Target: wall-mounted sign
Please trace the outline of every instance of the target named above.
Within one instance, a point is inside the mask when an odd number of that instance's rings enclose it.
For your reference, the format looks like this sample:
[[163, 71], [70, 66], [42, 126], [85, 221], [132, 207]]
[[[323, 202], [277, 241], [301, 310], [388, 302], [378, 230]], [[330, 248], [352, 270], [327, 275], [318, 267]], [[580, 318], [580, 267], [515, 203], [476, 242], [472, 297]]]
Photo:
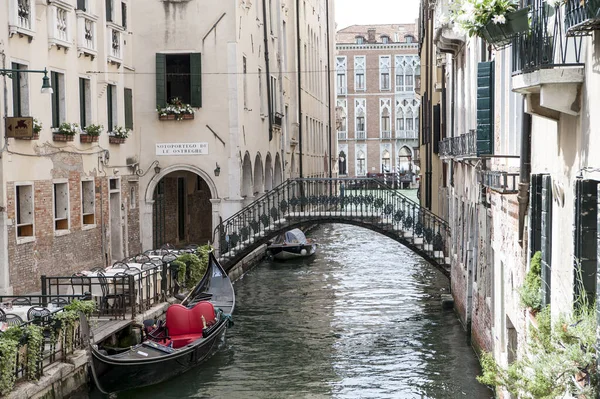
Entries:
[[196, 155], [208, 155], [208, 143], [156, 143], [156, 156], [167, 156], [171, 155], [175, 156]]
[[31, 138], [33, 135], [33, 117], [5, 117], [6, 122], [5, 127], [6, 137], [17, 138]]

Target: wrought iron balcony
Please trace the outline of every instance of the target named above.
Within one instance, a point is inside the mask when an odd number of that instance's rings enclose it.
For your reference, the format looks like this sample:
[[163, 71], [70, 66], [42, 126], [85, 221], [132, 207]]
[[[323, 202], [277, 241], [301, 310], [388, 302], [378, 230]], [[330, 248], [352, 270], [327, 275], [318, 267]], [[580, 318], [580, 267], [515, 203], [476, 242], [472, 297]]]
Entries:
[[[530, 16], [531, 20], [529, 31], [515, 38], [513, 45], [512, 58], [512, 69], [515, 74], [525, 74], [544, 69], [579, 66], [583, 66], [582, 49], [582, 37], [567, 37], [563, 17], [563, 7], [553, 7], [547, 4], [545, 0], [526, 0], [531, 12]], [[570, 4], [574, 0], [569, 0]], [[577, 4], [581, 0], [576, 0]]]
[[440, 157], [444, 158], [448, 158], [452, 156], [452, 139], [454, 138], [443, 138], [439, 143], [439, 153]]
[[568, 35], [589, 35], [596, 30], [600, 30], [600, 0], [567, 0], [565, 7], [565, 26]]
[[459, 138], [460, 146], [460, 152], [456, 154], [457, 157], [464, 158], [477, 158], [477, 139], [475, 130], [470, 130], [469, 133], [462, 134]]
[[502, 194], [514, 194], [518, 192], [518, 183], [519, 173], [511, 173], [503, 171], [496, 171], [486, 170], [481, 172], [481, 181], [483, 186]]

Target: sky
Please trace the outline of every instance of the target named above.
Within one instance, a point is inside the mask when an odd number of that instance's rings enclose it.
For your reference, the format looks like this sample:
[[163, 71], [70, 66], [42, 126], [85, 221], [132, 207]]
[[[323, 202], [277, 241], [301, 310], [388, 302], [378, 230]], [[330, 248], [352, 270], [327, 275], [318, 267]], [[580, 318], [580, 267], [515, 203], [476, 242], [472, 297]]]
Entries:
[[414, 23], [418, 16], [419, 6], [419, 0], [335, 0], [335, 18], [337, 26], [336, 30], [342, 29], [351, 25], [358, 24], [380, 24], [403, 23]]

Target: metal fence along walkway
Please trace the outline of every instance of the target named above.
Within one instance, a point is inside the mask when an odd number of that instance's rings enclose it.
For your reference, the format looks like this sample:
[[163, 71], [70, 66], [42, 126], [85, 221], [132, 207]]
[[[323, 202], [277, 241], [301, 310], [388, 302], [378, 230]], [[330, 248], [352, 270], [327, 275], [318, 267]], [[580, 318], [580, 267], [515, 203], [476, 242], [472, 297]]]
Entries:
[[308, 179], [290, 179], [265, 194], [234, 215], [220, 223], [214, 231], [215, 242], [220, 260], [224, 268], [228, 270], [259, 246], [266, 243], [275, 236], [296, 227], [318, 223], [341, 223], [357, 225], [378, 232], [403, 244], [423, 257], [449, 277], [450, 271], [446, 257], [450, 234], [448, 226], [445, 221], [380, 180], [371, 178], [312, 178]]

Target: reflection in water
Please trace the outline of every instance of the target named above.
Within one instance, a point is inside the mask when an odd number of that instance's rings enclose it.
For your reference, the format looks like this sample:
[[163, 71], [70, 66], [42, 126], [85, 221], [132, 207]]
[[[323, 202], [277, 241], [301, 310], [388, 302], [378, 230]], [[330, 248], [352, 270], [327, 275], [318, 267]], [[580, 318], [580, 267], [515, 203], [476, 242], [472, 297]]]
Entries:
[[229, 331], [226, 348], [198, 368], [166, 383], [118, 395], [124, 398], [179, 398], [186, 397], [211, 398], [490, 398], [492, 393], [474, 379], [479, 371], [477, 360], [454, 313], [441, 310], [440, 293], [449, 291], [448, 280], [426, 262], [401, 245], [381, 235], [367, 230], [345, 225], [324, 225], [310, 235], [320, 243], [317, 255], [308, 259], [283, 263], [264, 262], [235, 283], [236, 297], [235, 326]]

